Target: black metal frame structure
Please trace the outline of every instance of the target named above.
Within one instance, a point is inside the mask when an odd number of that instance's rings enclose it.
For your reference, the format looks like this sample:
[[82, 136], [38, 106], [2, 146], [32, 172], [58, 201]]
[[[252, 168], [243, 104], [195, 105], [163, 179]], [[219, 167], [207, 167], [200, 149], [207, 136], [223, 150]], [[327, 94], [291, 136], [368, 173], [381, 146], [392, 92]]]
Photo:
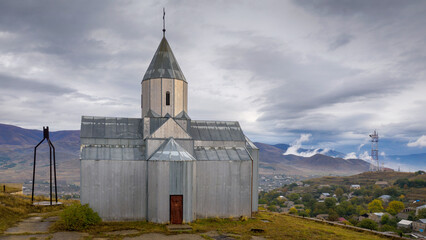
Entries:
[[[45, 140], [47, 140], [49, 146], [50, 166], [50, 205], [52, 205], [52, 154], [53, 156], [53, 167], [54, 177], [55, 193], [55, 197], [56, 203], [58, 202], [57, 193], [56, 171], [56, 169], [55, 147], [54, 146], [50, 140], [49, 135], [49, 127], [47, 127], [49, 126], [43, 127], [43, 139], [35, 146], [34, 151], [33, 175], [32, 188], [32, 203], [34, 200], [34, 189], [35, 179], [36, 159], [36, 155], [37, 147]], [[53, 150], [53, 155], [52, 152], [52, 148]]]

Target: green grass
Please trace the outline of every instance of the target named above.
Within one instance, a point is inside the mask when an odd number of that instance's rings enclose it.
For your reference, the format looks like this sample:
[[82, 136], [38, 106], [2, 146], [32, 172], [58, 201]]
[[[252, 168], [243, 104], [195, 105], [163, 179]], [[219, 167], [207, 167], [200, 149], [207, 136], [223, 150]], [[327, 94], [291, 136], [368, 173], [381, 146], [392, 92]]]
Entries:
[[[217, 231], [221, 233], [233, 233], [241, 236], [241, 239], [249, 239], [253, 236], [262, 236], [271, 239], [366, 239], [388, 239], [376, 235], [364, 232], [359, 232], [341, 227], [303, 219], [281, 214], [266, 212], [262, 212], [257, 214], [254, 219], [250, 219], [246, 221], [237, 221], [230, 219], [200, 219], [190, 224], [195, 232]], [[264, 230], [264, 233], [253, 233], [250, 229], [260, 229]], [[262, 219], [271, 221], [269, 222], [263, 222]]]

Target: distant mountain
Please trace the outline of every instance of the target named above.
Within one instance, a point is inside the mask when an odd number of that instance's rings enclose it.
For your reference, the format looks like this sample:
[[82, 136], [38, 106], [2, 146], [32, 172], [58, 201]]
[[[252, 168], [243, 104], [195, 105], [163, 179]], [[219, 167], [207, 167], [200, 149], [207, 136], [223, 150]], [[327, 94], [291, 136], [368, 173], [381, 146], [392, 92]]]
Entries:
[[[33, 157], [35, 145], [43, 139], [43, 134], [42, 130], [33, 130], [17, 127], [12, 125], [0, 124], [0, 182], [21, 182], [30, 180], [32, 176]], [[79, 160], [80, 138], [80, 131], [76, 130], [74, 131], [62, 131], [50, 132], [50, 138], [55, 147], [56, 155], [58, 180], [63, 180], [69, 182], [79, 182]], [[49, 178], [48, 170], [49, 162], [49, 150], [46, 141], [37, 149], [36, 179], [45, 180]]]
[[346, 160], [342, 158], [335, 158], [321, 154], [317, 154], [310, 157], [304, 157], [293, 155], [283, 155], [290, 145], [284, 144], [270, 145], [257, 142], [255, 144], [260, 150], [260, 170], [262, 173], [281, 172], [286, 174], [303, 175], [327, 175], [331, 174], [336, 175], [348, 175], [368, 171], [369, 167], [369, 163], [359, 159], [350, 159]]
[[[352, 159], [346, 160], [342, 158], [346, 154], [331, 150], [323, 154], [317, 154], [310, 157], [304, 157], [293, 155], [283, 155], [291, 145], [285, 144], [280, 144], [272, 145], [261, 143], [255, 143], [260, 150], [260, 173], [270, 173], [274, 172], [295, 175], [348, 175], [363, 172], [369, 170], [369, 163], [359, 159]], [[31, 179], [32, 173], [33, 156], [34, 146], [42, 139], [43, 135], [42, 130], [33, 130], [17, 127], [12, 125], [0, 124], [0, 182], [26, 181]], [[80, 165], [79, 161], [80, 145], [80, 130], [62, 131], [50, 132], [51, 139], [55, 147], [58, 166], [58, 180], [64, 180], [68, 182], [79, 182], [79, 177]], [[48, 155], [49, 151], [46, 142], [38, 148], [37, 179], [48, 180], [48, 171], [49, 161]], [[418, 154], [397, 156], [388, 156], [394, 163], [409, 164], [417, 166], [425, 166], [426, 153], [422, 154]], [[308, 149], [299, 149], [299, 152], [313, 151]], [[397, 165], [393, 164], [392, 168], [397, 169]], [[317, 152], [323, 152], [321, 149]]]

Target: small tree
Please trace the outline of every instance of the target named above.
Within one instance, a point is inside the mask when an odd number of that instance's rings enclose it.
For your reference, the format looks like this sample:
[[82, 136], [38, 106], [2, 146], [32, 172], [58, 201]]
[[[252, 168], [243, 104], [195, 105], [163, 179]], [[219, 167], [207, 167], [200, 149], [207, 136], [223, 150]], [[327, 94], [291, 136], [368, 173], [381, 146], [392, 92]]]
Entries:
[[383, 224], [381, 225], [388, 224], [390, 220], [390, 217], [386, 214], [384, 214], [381, 218], [381, 222], [379, 223]]
[[386, 210], [389, 213], [393, 215], [395, 215], [404, 209], [404, 204], [400, 201], [391, 201], [389, 204], [389, 205]]
[[377, 199], [374, 200], [368, 204], [368, 210], [371, 212], [382, 212], [384, 209], [382, 205], [382, 201]]
[[335, 193], [338, 198], [340, 199], [344, 193], [344, 190], [343, 189], [339, 187], [339, 188], [336, 189], [334, 193]]
[[324, 201], [325, 204], [327, 208], [334, 208], [336, 204], [336, 199], [334, 198], [326, 198]]
[[329, 212], [328, 220], [331, 221], [337, 221], [339, 217], [339, 216], [336, 211], [335, 211], [332, 209], [330, 209]]
[[300, 195], [296, 193], [292, 193], [288, 195], [288, 199], [291, 201], [295, 201], [299, 199], [300, 197]]
[[297, 213], [297, 209], [293, 207], [291, 209], [290, 207], [289, 213], [292, 214], [296, 214]]
[[374, 221], [370, 219], [366, 219], [368, 218], [364, 219], [358, 223], [358, 227], [374, 230], [377, 230], [378, 224]]

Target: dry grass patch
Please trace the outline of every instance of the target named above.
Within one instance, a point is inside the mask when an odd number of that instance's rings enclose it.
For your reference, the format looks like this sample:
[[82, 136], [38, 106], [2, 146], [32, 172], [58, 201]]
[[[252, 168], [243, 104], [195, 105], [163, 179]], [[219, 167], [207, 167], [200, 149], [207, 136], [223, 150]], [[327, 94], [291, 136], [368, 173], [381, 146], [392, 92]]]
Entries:
[[[32, 213], [43, 213], [43, 217], [47, 217], [54, 216], [58, 215], [59, 213], [64, 207], [63, 205], [49, 206], [36, 206], [32, 205], [30, 196], [18, 195], [13, 195], [6, 193], [0, 193], [0, 233], [4, 232], [8, 228], [12, 226], [17, 222], [22, 219], [26, 218]], [[34, 201], [44, 201], [48, 200], [48, 198], [36, 196]], [[60, 199], [65, 205], [74, 201], [64, 200]]]
[[4, 188], [6, 191], [6, 193], [11, 193], [18, 192], [22, 191], [22, 188], [23, 184], [21, 183], [0, 183], [0, 192], [4, 193]]
[[[382, 239], [388, 239], [376, 235], [364, 232], [359, 232], [337, 226], [330, 225], [280, 214], [267, 212], [257, 214], [254, 219], [250, 219], [246, 221], [236, 221], [229, 219], [202, 219], [190, 224], [193, 228], [195, 232], [200, 232], [217, 231], [220, 233], [230, 233], [240, 235], [242, 239], [249, 239], [253, 236], [262, 236], [271, 239], [363, 239], [367, 240]], [[260, 229], [265, 231], [256, 233], [255, 229]], [[269, 222], [260, 221], [261, 219], [271, 221]]]

